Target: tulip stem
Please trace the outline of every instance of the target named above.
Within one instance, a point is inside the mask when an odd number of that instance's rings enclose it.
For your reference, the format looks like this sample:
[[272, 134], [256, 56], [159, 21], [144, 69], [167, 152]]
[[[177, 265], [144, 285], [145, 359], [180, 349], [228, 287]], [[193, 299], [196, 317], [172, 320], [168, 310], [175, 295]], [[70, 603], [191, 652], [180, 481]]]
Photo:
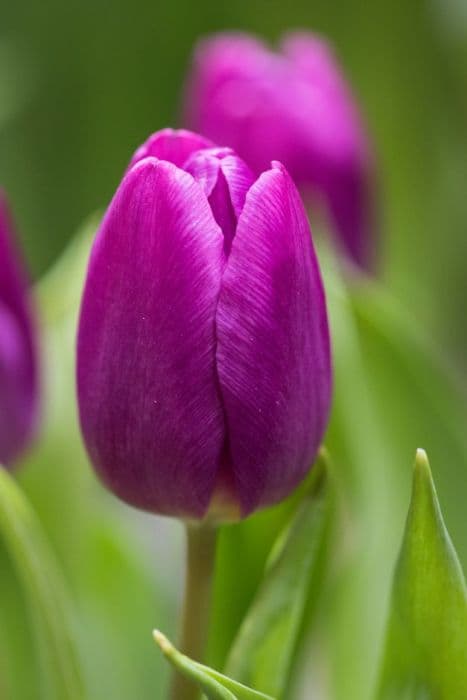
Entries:
[[[185, 586], [180, 641], [179, 646], [181, 651], [195, 661], [203, 662], [208, 631], [216, 547], [216, 528], [211, 524], [186, 524], [187, 544]], [[194, 684], [176, 673], [173, 678], [171, 690], [171, 700], [196, 700], [199, 696], [199, 691]]]

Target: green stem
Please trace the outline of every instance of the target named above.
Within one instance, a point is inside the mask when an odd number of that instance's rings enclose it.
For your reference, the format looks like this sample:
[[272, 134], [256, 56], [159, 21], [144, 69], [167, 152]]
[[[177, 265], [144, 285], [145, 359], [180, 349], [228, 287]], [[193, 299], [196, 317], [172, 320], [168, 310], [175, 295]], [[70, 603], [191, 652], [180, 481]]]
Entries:
[[[181, 632], [179, 646], [182, 652], [194, 660], [202, 662], [206, 646], [208, 630], [216, 546], [216, 528], [211, 524], [204, 523], [200, 525], [186, 524], [187, 542], [187, 558], [185, 585]], [[171, 690], [171, 700], [197, 700], [199, 691], [194, 684], [176, 673], [173, 678]]]

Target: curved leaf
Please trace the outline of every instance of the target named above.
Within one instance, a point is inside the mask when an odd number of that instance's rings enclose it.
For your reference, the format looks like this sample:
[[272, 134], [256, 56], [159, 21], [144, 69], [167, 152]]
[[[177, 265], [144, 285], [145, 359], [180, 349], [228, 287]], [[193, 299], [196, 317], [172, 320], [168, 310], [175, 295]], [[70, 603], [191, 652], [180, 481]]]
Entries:
[[334, 350], [335, 390], [333, 415], [327, 441], [335, 463], [336, 479], [343, 495], [345, 535], [335, 556], [336, 585], [325, 612], [327, 623], [322, 644], [329, 666], [340, 670], [327, 679], [336, 700], [369, 700], [374, 694], [381, 646], [384, 641], [386, 615], [393, 563], [397, 556], [406, 509], [406, 495], [410, 489], [410, 475], [405, 467], [405, 457], [416, 444], [425, 444], [439, 465], [444, 458], [443, 469], [436, 473], [440, 492], [446, 505], [446, 518], [455, 537], [461, 561], [466, 562], [465, 507], [467, 436], [465, 429], [465, 399], [462, 395], [462, 382], [452, 380], [449, 370], [419, 327], [419, 322], [375, 281], [343, 277], [331, 251], [324, 247], [320, 257], [326, 286]]
[[323, 245], [320, 256], [325, 282], [333, 343], [335, 389], [332, 415], [327, 444], [333, 456], [337, 486], [342, 496], [342, 506], [338, 512], [339, 526], [343, 533], [334, 552], [335, 584], [325, 612], [327, 621], [321, 646], [328, 655], [330, 668], [340, 669], [328, 679], [331, 696], [337, 700], [369, 700], [374, 689], [380, 648], [384, 633], [386, 602], [389, 592], [389, 579], [399, 540], [400, 514], [398, 509], [401, 487], [394, 469], [394, 436], [390, 434], [383, 419], [380, 398], [375, 392], [375, 380], [369, 361], [366, 336], [360, 334], [353, 305], [350, 284], [332, 250]]
[[177, 671], [196, 684], [210, 700], [274, 700], [269, 696], [265, 695], [243, 685], [227, 677], [208, 667], [194, 661], [179, 652], [162, 633], [156, 630], [153, 634], [156, 642], [165, 656]]
[[423, 450], [418, 450], [415, 465], [412, 496], [401, 550], [395, 573], [382, 674], [378, 697], [382, 700], [405, 698], [436, 698], [440, 700], [452, 700], [465, 697], [467, 686], [467, 588], [460, 563], [444, 523], [426, 454]]
[[280, 535], [259, 590], [234, 642], [226, 668], [228, 675], [276, 696], [282, 696], [287, 683], [302, 626], [307, 601], [313, 577], [317, 575], [316, 563], [325, 532], [331, 500], [326, 454], [322, 451], [312, 474], [309, 488], [305, 492], [294, 516]]
[[74, 634], [69, 603], [62, 578], [55, 559], [42, 531], [41, 526], [28, 502], [15, 482], [5, 469], [0, 467], [0, 535], [4, 542], [14, 565], [35, 623], [38, 646], [42, 662], [41, 666], [43, 679], [42, 698], [49, 700], [82, 700], [85, 696], [78, 655], [74, 642]]

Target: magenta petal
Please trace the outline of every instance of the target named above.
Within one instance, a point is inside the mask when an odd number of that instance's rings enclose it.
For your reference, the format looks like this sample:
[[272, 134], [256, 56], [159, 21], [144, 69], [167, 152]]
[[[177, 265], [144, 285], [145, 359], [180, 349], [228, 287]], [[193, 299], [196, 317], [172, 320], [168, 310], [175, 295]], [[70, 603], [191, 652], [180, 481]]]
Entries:
[[28, 285], [18, 252], [15, 248], [12, 239], [13, 229], [4, 198], [0, 191], [0, 261], [1, 265], [0, 284], [0, 463], [10, 466], [26, 447], [35, 429], [37, 420], [39, 391], [38, 386], [39, 381], [34, 322], [30, 302]]
[[25, 344], [25, 339], [16, 318], [0, 303], [0, 465], [10, 466], [24, 449], [29, 441], [31, 431], [35, 421], [35, 411], [36, 399], [34, 389], [34, 378], [30, 364], [29, 349]]
[[224, 141], [225, 127], [230, 130], [229, 124], [222, 124], [221, 117], [230, 115], [240, 118], [251, 109], [250, 99], [255, 97], [248, 89], [247, 80], [256, 78], [260, 66], [267, 68], [267, 62], [264, 56], [264, 44], [248, 34], [228, 32], [215, 35], [199, 42], [195, 50], [193, 70], [186, 85], [185, 121], [194, 129], [204, 133], [209, 133], [216, 142], [229, 145], [236, 148], [237, 144]]
[[216, 186], [220, 170], [220, 159], [213, 154], [214, 149], [202, 149], [194, 152], [183, 164], [183, 169], [191, 174], [194, 178], [201, 186], [208, 199]]
[[170, 162], [181, 168], [192, 153], [198, 150], [212, 147], [213, 143], [210, 140], [190, 131], [184, 129], [176, 130], [166, 128], [151, 135], [135, 152], [130, 162], [128, 170], [139, 161], [147, 157], [153, 157]]
[[237, 220], [243, 209], [247, 193], [253, 184], [255, 179], [252, 172], [245, 162], [232, 152], [224, 155], [221, 160], [221, 170], [228, 184], [229, 191], [232, 204]]
[[182, 168], [191, 173], [202, 186], [207, 196], [210, 197], [217, 183], [220, 171], [223, 175], [228, 187], [228, 191], [236, 219], [242, 211], [247, 193], [254, 181], [253, 173], [243, 160], [236, 155], [231, 148], [210, 148], [193, 153], [188, 159]]
[[348, 168], [336, 173], [329, 187], [329, 207], [331, 216], [335, 224], [335, 229], [340, 233], [336, 236], [336, 243], [347, 255], [349, 259], [368, 272], [376, 271], [377, 265], [377, 244], [378, 240], [374, 202], [376, 197], [372, 187], [374, 176], [370, 177], [368, 172], [359, 165], [350, 164]]
[[241, 215], [223, 279], [217, 314], [217, 365], [229, 436], [230, 459], [243, 514], [247, 514], [260, 505], [272, 504], [284, 498], [304, 476], [312, 464], [326, 427], [330, 404], [331, 380], [329, 337], [323, 288], [306, 216], [295, 186], [281, 165], [275, 164], [273, 169], [261, 175], [249, 192]]
[[208, 198], [213, 214], [224, 235], [224, 246], [228, 256], [235, 232], [238, 218], [244, 206], [246, 195], [254, 180], [253, 174], [246, 164], [228, 148], [212, 148], [198, 151], [192, 154], [185, 163], [184, 169], [191, 174], [199, 182]]
[[[254, 176], [246, 164], [232, 152], [223, 154], [220, 161], [220, 171], [217, 183], [209, 199], [210, 204], [214, 214], [221, 225], [224, 233], [226, 256], [230, 254], [232, 242], [236, 231], [238, 220], [243, 209], [247, 193], [254, 181]], [[226, 196], [228, 196], [228, 206], [225, 206]]]
[[202, 517], [212, 496], [224, 437], [224, 419], [217, 388], [215, 360], [215, 315], [223, 262], [223, 237], [214, 220], [204, 193], [192, 177], [171, 164], [149, 158], [134, 167], [124, 179], [109, 208], [94, 245], [82, 304], [78, 343], [78, 390], [82, 428], [92, 461], [103, 479], [120, 497], [134, 505], [155, 512], [190, 517]]
[[185, 118], [187, 124], [207, 135], [215, 141], [232, 147], [258, 176], [274, 158], [284, 163], [296, 184], [307, 196], [311, 194], [319, 202], [323, 202], [332, 221], [336, 239], [353, 262], [370, 271], [376, 248], [375, 223], [373, 199], [374, 164], [366, 128], [354, 96], [329, 43], [317, 36], [306, 32], [295, 32], [285, 36], [277, 53], [255, 38], [240, 34], [219, 34], [201, 42], [195, 52], [190, 79], [187, 84]]
[[344, 168], [351, 162], [363, 164], [370, 158], [368, 140], [356, 102], [345, 79], [339, 64], [330, 45], [319, 37], [306, 33], [292, 33], [285, 36], [282, 43], [282, 50], [297, 78], [301, 80], [305, 90], [302, 96], [302, 106], [308, 117], [309, 129], [308, 137], [313, 144], [314, 149], [323, 159], [328, 168]]
[[214, 218], [222, 230], [224, 237], [224, 250], [227, 257], [229, 255], [232, 242], [235, 235], [237, 220], [232, 204], [227, 180], [220, 169], [215, 186], [209, 198], [209, 202]]

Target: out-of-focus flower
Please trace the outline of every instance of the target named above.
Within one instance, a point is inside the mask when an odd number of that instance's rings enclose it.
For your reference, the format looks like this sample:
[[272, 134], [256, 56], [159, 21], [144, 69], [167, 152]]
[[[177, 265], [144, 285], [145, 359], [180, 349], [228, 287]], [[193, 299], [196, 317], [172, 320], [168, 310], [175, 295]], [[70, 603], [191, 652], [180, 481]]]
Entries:
[[36, 424], [39, 394], [35, 331], [26, 275], [13, 240], [13, 229], [4, 194], [0, 190], [0, 463], [10, 467], [27, 446], [32, 438]]
[[361, 267], [370, 269], [374, 264], [375, 236], [373, 221], [373, 165], [367, 135], [355, 101], [329, 44], [317, 36], [305, 32], [286, 35], [277, 53], [270, 50], [259, 40], [244, 34], [221, 34], [202, 41], [195, 52], [193, 66], [187, 82], [185, 117], [187, 125], [214, 140], [232, 147], [258, 175], [273, 159], [278, 159], [285, 165], [302, 193], [322, 200], [330, 215], [337, 240], [347, 256]]
[[166, 130], [154, 135], [138, 150], [111, 203], [94, 242], [84, 292], [79, 325], [77, 381], [82, 430], [92, 462], [104, 482], [123, 500], [149, 511], [195, 519], [240, 517], [285, 498], [310, 469], [326, 427], [330, 403], [331, 377], [327, 316], [321, 279], [305, 212], [294, 184], [282, 165], [276, 162], [257, 179], [231, 149], [208, 147], [196, 134]]

